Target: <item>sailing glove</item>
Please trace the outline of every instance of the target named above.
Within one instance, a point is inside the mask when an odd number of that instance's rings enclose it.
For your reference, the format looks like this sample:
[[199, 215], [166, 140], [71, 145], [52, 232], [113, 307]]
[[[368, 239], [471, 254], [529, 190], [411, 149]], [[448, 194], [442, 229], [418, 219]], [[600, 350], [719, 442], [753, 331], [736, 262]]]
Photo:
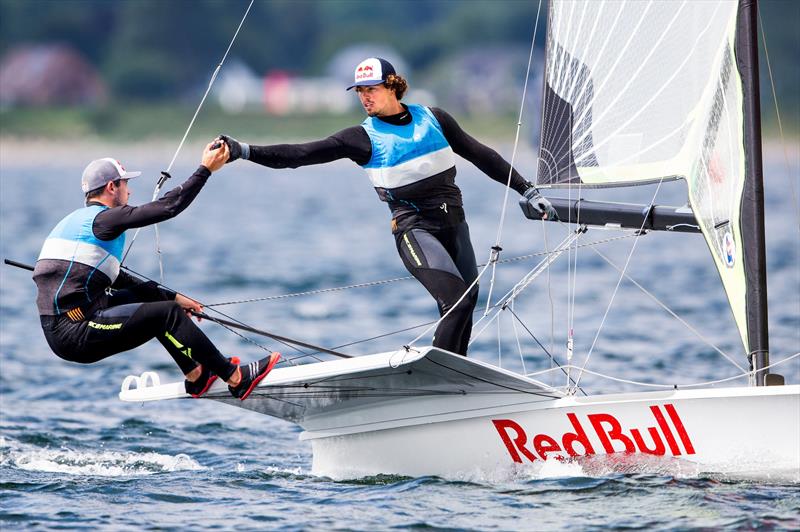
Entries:
[[219, 135], [219, 139], [226, 143], [229, 149], [230, 155], [227, 164], [241, 158], [245, 160], [249, 159], [250, 152], [250, 148], [248, 144], [239, 141], [229, 136], [221, 134]]
[[535, 186], [530, 186], [523, 195], [528, 205], [544, 219], [552, 221], [556, 221], [559, 219], [556, 211], [549, 200], [543, 196]]

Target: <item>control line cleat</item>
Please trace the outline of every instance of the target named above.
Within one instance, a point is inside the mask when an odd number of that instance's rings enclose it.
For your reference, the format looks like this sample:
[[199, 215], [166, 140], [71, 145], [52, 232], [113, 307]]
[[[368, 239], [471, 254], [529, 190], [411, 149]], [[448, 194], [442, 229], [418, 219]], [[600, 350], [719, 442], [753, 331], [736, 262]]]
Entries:
[[228, 386], [230, 393], [235, 397], [243, 401], [247, 398], [258, 383], [266, 377], [280, 359], [281, 355], [274, 351], [269, 357], [250, 363], [245, 366], [240, 366], [241, 374], [241, 380], [239, 385], [235, 387]]
[[[218, 376], [214, 374], [206, 367], [202, 367], [202, 371], [200, 377], [195, 381], [185, 380], [185, 391], [194, 398], [199, 398], [205, 394], [210, 388], [213, 383], [217, 380]], [[239, 357], [234, 356], [227, 359], [232, 363], [238, 365], [240, 361]]]

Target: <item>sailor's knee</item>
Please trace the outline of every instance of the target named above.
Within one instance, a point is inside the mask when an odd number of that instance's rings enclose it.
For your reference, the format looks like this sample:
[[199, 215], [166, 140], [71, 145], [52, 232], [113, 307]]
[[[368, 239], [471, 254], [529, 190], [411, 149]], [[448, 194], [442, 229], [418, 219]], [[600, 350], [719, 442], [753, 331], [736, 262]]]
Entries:
[[175, 301], [169, 301], [161, 303], [165, 306], [166, 310], [170, 317], [182, 318], [186, 317], [184, 309]]
[[454, 316], [470, 316], [477, 302], [477, 298], [473, 298], [469, 293], [464, 298], [457, 298], [445, 303], [443, 307], [444, 312], [448, 312]]
[[467, 297], [472, 303], [473, 308], [476, 303], [477, 303], [479, 294], [479, 288], [476, 284], [470, 291]]
[[141, 317], [149, 321], [154, 320], [157, 322], [166, 322], [169, 326], [173, 326], [186, 317], [181, 306], [176, 301], [160, 301], [156, 302], [143, 303], [140, 311]]

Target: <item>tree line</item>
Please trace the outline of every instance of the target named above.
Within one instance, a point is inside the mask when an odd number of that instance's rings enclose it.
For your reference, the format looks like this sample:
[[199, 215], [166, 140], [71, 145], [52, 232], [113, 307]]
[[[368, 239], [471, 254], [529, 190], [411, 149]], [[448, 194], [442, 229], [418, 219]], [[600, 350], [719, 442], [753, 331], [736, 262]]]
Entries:
[[[19, 43], [68, 43], [82, 53], [100, 72], [117, 98], [150, 100], [171, 99], [205, 82], [224, 51], [247, 6], [249, 0], [0, 0], [0, 55]], [[380, 43], [395, 48], [414, 70], [423, 70], [458, 50], [470, 46], [517, 45], [530, 43], [539, 3], [533, 0], [257, 0], [236, 43], [234, 54], [260, 73], [279, 68], [298, 75], [319, 75], [337, 51], [356, 42]], [[791, 107], [796, 107], [800, 84], [796, 55], [800, 47], [797, 26], [800, 21], [800, 2], [792, 0], [761, 0], [760, 11], [766, 26], [770, 56], [780, 98]], [[545, 27], [546, 1], [540, 11], [540, 28]], [[542, 46], [545, 32], [539, 31], [537, 39]]]

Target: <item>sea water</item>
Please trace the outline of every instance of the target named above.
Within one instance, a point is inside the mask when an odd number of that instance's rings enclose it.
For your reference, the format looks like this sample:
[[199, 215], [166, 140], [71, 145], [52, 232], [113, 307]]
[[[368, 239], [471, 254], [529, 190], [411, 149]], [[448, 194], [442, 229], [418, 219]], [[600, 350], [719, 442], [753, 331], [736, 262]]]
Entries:
[[[65, 362], [51, 354], [39, 328], [30, 273], [4, 265], [0, 270], [0, 525], [4, 529], [337, 529], [370, 530], [394, 528], [541, 530], [572, 528], [748, 528], [797, 529], [800, 525], [800, 471], [742, 477], [658, 459], [600, 460], [579, 464], [554, 462], [448, 478], [383, 476], [336, 480], [311, 474], [311, 449], [292, 424], [211, 401], [179, 401], [133, 404], [117, 400], [120, 384], [126, 375], [156, 370], [164, 383], [182, 378], [157, 342], [87, 367]], [[318, 167], [277, 171], [238, 161], [213, 176], [197, 199], [180, 217], [159, 226], [166, 285], [208, 303], [224, 303], [406, 277], [390, 233], [388, 212], [358, 168], [346, 161]], [[745, 367], [738, 335], [704, 241], [698, 235], [652, 234], [636, 240], [620, 232], [591, 229], [580, 243], [608, 241], [596, 247], [694, 327], [709, 341], [703, 342], [632, 284], [624, 280], [614, 292], [620, 275], [588, 246], [566, 254], [517, 301], [515, 310], [538, 340], [563, 364], [567, 329], [575, 328], [575, 362], [597, 372], [638, 381], [669, 384], [712, 381], [742, 373], [709, 343]], [[86, 161], [111, 155], [144, 175], [131, 183], [133, 205], [149, 200], [158, 173], [171, 156], [163, 146], [22, 146], [3, 142], [0, 153], [1, 256], [33, 264], [47, 232], [63, 215], [82, 204], [78, 180]], [[415, 280], [305, 296], [211, 307], [257, 327], [331, 348], [435, 320], [435, 303]], [[779, 152], [766, 158], [770, 341], [773, 363], [800, 351], [800, 222], [797, 209], [798, 163], [794, 152], [787, 168]], [[550, 359], [520, 326], [504, 316], [476, 338], [469, 355], [517, 371], [535, 372], [551, 368]], [[484, 262], [497, 238], [504, 189], [461, 160], [458, 173], [478, 262]], [[524, 220], [512, 192], [501, 237], [502, 259], [544, 252], [566, 237], [566, 228]], [[200, 326], [224, 352], [250, 360], [263, 356], [264, 349], [281, 350], [287, 358], [312, 359], [292, 348], [254, 336], [244, 338], [206, 322]], [[141, 232], [126, 265], [150, 277], [160, 277], [153, 229]], [[425, 329], [418, 328], [340, 349], [355, 355], [384, 351], [409, 342]], [[498, 266], [493, 293], [503, 294], [542, 257], [531, 257]], [[165, 189], [177, 185], [196, 168], [201, 143], [186, 146]], [[659, 187], [643, 187], [637, 190], [596, 193], [584, 191], [580, 195], [649, 203]], [[586, 374], [580, 383], [590, 394], [632, 390], [636, 387]], [[675, 183], [659, 188], [656, 203], [679, 205], [685, 200], [685, 186]], [[800, 362], [796, 359], [775, 369], [793, 383], [800, 382]], [[519, 168], [534, 168], [530, 153], [522, 153]], [[481, 282], [482, 306], [489, 291], [489, 276]], [[561, 386], [563, 378], [546, 373], [541, 379]], [[573, 283], [568, 261], [578, 265]]]

